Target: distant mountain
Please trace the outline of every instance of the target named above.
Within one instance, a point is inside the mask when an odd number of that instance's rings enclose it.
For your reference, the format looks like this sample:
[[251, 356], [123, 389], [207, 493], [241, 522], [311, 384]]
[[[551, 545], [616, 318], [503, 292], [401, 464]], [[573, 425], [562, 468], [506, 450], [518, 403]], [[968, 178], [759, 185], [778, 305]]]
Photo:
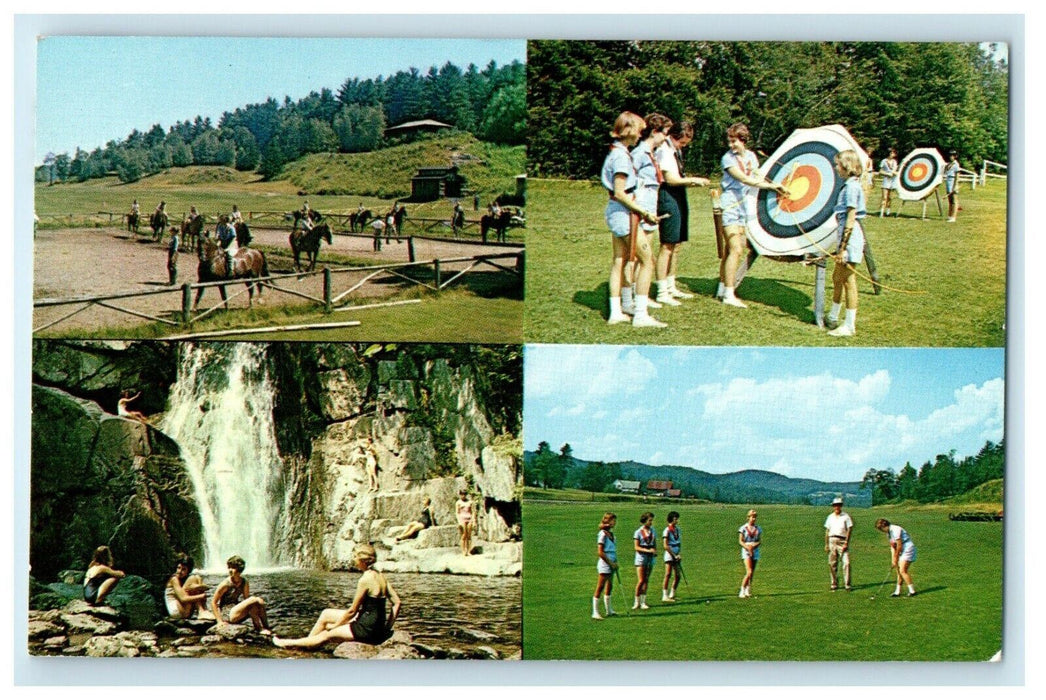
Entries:
[[[833, 498], [842, 495], [849, 506], [871, 507], [871, 490], [862, 488], [859, 481], [827, 482], [803, 478], [791, 478], [777, 473], [760, 470], [746, 470], [724, 474], [715, 474], [684, 466], [653, 466], [633, 461], [605, 462], [605, 469], [617, 478], [641, 482], [644, 486], [651, 480], [672, 481], [673, 487], [681, 490], [682, 496], [726, 503], [780, 503], [821, 505], [830, 503]], [[576, 458], [569, 458], [563, 485], [574, 488], [580, 487], [581, 477], [592, 462]], [[533, 462], [536, 452], [524, 451], [524, 469]]]

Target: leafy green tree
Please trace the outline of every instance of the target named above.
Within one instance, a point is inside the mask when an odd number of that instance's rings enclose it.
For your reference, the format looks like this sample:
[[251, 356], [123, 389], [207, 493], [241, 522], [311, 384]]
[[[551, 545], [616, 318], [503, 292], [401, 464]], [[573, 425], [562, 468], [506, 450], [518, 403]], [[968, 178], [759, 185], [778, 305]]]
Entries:
[[483, 139], [497, 143], [513, 145], [525, 143], [527, 114], [526, 103], [526, 91], [522, 85], [511, 85], [500, 89], [492, 98], [486, 110], [478, 133]]

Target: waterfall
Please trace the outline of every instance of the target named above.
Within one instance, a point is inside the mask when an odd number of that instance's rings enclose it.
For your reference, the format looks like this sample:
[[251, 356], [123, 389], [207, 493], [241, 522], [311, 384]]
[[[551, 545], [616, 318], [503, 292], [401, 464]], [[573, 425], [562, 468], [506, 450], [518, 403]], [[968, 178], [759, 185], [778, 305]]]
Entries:
[[252, 569], [277, 565], [273, 544], [277, 536], [282, 462], [277, 449], [272, 413], [274, 390], [267, 371], [264, 345], [253, 343], [223, 343], [201, 344], [184, 343], [180, 348], [177, 378], [170, 395], [162, 430], [177, 442], [191, 478], [203, 526], [205, 548], [203, 569], [222, 570], [228, 557], [238, 553]]

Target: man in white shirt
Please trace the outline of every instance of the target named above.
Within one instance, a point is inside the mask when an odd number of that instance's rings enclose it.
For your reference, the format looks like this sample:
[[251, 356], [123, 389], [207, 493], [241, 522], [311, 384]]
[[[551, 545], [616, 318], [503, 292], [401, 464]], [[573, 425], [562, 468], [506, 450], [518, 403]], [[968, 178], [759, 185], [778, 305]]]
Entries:
[[841, 557], [843, 565], [844, 585], [847, 591], [851, 591], [851, 575], [849, 551], [849, 546], [853, 523], [849, 515], [842, 511], [843, 501], [842, 497], [836, 497], [832, 503], [833, 511], [827, 517], [824, 525], [825, 529], [825, 550], [828, 554], [829, 569], [831, 580], [831, 590], [835, 591], [838, 587], [838, 562]]

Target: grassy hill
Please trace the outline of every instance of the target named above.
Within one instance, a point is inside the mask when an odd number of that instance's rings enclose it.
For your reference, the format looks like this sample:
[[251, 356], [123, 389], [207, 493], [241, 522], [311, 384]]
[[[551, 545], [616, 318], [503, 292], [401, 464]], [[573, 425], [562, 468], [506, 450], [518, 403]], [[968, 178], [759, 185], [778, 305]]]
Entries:
[[[469, 189], [478, 189], [484, 205], [500, 192], [515, 192], [515, 177], [525, 170], [525, 148], [486, 144], [465, 132], [361, 154], [313, 154], [287, 165], [279, 178], [266, 182], [258, 174], [217, 166], [194, 166], [173, 168], [133, 183], [123, 184], [114, 176], [86, 181], [48, 185], [38, 183], [35, 190], [35, 211], [41, 215], [41, 228], [110, 225], [109, 211], [114, 213], [116, 226], [135, 198], [140, 202], [142, 214], [148, 216], [161, 200], [166, 201], [169, 214], [177, 220], [193, 206], [206, 214], [229, 211], [235, 202], [243, 212], [288, 211], [301, 208], [304, 191], [314, 209], [324, 212], [350, 213], [360, 204], [377, 211], [387, 210], [392, 200], [410, 195], [410, 178], [419, 166], [448, 165], [456, 155]], [[450, 206], [446, 200], [409, 206], [411, 216], [449, 216]], [[466, 216], [476, 218], [470, 207]]]
[[526, 156], [524, 146], [501, 146], [480, 141], [469, 133], [456, 133], [422, 140], [367, 153], [345, 154], [312, 154], [287, 165], [278, 179], [293, 182], [298, 189], [322, 195], [354, 194], [384, 198], [400, 198], [410, 196], [411, 178], [419, 166], [448, 166], [456, 162], [462, 175], [467, 179], [467, 187], [491, 195], [503, 192], [514, 192], [516, 175], [525, 172]]
[[1002, 478], [986, 482], [962, 494], [942, 500], [942, 504], [949, 505], [978, 505], [989, 506], [993, 509], [1002, 509], [1004, 495]]

